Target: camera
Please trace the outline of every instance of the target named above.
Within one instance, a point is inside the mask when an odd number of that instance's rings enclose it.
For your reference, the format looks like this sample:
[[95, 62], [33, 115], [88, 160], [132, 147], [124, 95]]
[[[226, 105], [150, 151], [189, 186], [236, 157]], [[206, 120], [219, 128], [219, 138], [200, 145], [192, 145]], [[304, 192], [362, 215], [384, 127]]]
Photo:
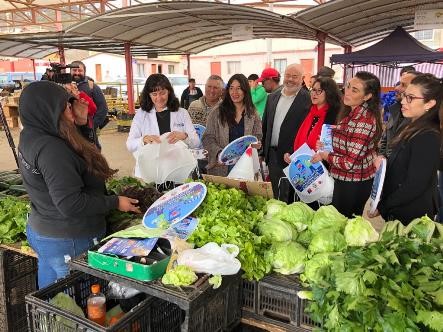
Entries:
[[72, 75], [69, 73], [65, 73], [61, 71], [64, 70], [68, 68], [79, 68], [79, 66], [73, 65], [65, 65], [58, 63], [50, 63], [51, 70], [55, 73], [52, 79], [55, 83], [62, 84], [67, 84], [72, 82], [73, 80]]

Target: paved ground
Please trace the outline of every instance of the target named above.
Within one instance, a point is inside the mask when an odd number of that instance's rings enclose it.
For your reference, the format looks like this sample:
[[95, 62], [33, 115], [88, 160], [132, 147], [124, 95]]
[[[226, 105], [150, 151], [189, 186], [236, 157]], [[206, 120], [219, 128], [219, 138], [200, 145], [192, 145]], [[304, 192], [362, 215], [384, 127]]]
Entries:
[[[119, 169], [118, 176], [132, 175], [135, 163], [133, 156], [127, 151], [125, 142], [128, 134], [126, 133], [118, 133], [112, 122], [101, 133], [99, 138], [102, 145], [103, 152], [112, 168]], [[0, 170], [11, 170], [17, 168], [14, 159], [11, 149], [9, 146], [4, 130], [0, 130]], [[19, 140], [19, 130], [17, 128], [11, 130], [14, 140], [16, 146], [18, 146]]]
[[[103, 152], [111, 167], [119, 170], [118, 176], [132, 175], [135, 163], [133, 156], [127, 151], [125, 142], [128, 134], [117, 132], [115, 123], [110, 123], [101, 133], [99, 138], [102, 145]], [[0, 130], [0, 170], [9, 170], [16, 169], [15, 161], [4, 132]], [[382, 229], [383, 223], [382, 218], [377, 218], [371, 219], [367, 217], [366, 211], [368, 210], [368, 205], [365, 210], [364, 216], [373, 223], [374, 227], [378, 230]], [[18, 145], [19, 139], [19, 129], [13, 129], [12, 133], [16, 145]]]

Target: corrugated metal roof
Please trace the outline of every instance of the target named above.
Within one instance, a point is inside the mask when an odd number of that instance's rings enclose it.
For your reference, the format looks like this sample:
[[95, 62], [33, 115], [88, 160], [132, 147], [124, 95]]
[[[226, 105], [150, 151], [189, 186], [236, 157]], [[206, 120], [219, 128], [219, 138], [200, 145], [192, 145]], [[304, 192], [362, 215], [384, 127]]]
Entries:
[[[214, 47], [232, 42], [232, 27], [236, 24], [245, 24], [253, 26], [253, 38], [292, 38], [316, 40], [316, 30], [287, 16], [264, 10], [237, 5], [209, 2], [170, 1], [158, 3], [144, 4], [125, 8], [106, 13], [87, 20], [68, 28], [66, 32], [78, 35], [86, 35], [101, 38], [122, 41], [128, 41], [132, 43], [173, 50], [182, 53], [198, 53]], [[327, 41], [338, 43], [331, 38]]]
[[[110, 39], [105, 39], [94, 37], [82, 36], [61, 32], [59, 33], [37, 33], [27, 34], [5, 35], [0, 35], [0, 55], [6, 56], [28, 58], [40, 59], [58, 52], [58, 47], [62, 46], [66, 49], [79, 49], [124, 55], [124, 42]], [[165, 55], [182, 53], [173, 50], [136, 44], [131, 46], [132, 55], [136, 56], [141, 55], [146, 56], [149, 54], [158, 54]]]
[[320, 30], [328, 33], [342, 40], [351, 45], [356, 46], [361, 45], [384, 38], [398, 26], [401, 26], [408, 31], [414, 31], [413, 26], [416, 9], [443, 9], [443, 0], [334, 0], [296, 13], [291, 16], [303, 23], [310, 24]]

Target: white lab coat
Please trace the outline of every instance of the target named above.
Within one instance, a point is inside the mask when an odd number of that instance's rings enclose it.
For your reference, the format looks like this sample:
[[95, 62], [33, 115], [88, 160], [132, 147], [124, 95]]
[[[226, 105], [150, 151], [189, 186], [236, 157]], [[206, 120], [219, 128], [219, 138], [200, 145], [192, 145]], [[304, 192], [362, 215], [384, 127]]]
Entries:
[[[126, 142], [127, 148], [131, 153], [135, 153], [138, 149], [144, 145], [143, 141], [143, 137], [147, 135], [160, 135], [155, 109], [153, 108], [149, 113], [141, 109], [137, 110], [132, 122], [129, 134]], [[189, 148], [193, 149], [201, 147], [201, 142], [197, 133], [196, 132], [189, 114], [186, 109], [180, 108], [175, 112], [171, 112], [170, 120], [171, 120], [170, 126], [172, 131], [186, 132], [188, 136], [183, 142], [187, 144]], [[138, 164], [135, 168], [135, 175], [139, 176]]]

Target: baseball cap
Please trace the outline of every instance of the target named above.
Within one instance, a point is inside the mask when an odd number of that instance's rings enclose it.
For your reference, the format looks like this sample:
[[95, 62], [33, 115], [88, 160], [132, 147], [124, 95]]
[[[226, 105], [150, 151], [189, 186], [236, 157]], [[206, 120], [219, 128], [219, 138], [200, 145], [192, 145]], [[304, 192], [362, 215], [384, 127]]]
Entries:
[[279, 73], [276, 69], [272, 68], [265, 68], [262, 72], [262, 73], [258, 81], [261, 82], [264, 80], [277, 78], [278, 79], [280, 78], [280, 74]]

